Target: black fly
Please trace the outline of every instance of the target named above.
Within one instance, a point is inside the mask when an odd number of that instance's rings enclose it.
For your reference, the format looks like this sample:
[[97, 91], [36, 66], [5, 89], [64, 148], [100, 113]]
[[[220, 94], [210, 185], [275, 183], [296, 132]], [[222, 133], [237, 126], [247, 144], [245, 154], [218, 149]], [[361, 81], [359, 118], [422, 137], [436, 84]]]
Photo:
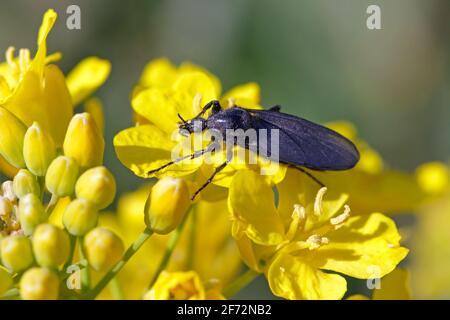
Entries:
[[[215, 100], [205, 105], [201, 112], [194, 118], [186, 121], [179, 115], [181, 122], [179, 126], [180, 130], [190, 133], [194, 132], [194, 124], [199, 126], [201, 130], [209, 129], [217, 130], [225, 140], [227, 129], [235, 130], [240, 129], [245, 130], [254, 129], [257, 133], [262, 129], [269, 131], [276, 129], [279, 135], [278, 152], [279, 162], [302, 171], [320, 185], [324, 185], [304, 168], [323, 171], [328, 170], [345, 170], [354, 167], [359, 159], [359, 152], [352, 142], [335, 131], [301, 118], [280, 112], [280, 106], [275, 106], [267, 110], [259, 110], [247, 109], [236, 106], [226, 109], [222, 109], [219, 102]], [[234, 141], [240, 146], [253, 151], [260, 155], [271, 155], [271, 145], [270, 136], [267, 136], [267, 143], [263, 146], [253, 141], [245, 140], [245, 143]], [[174, 160], [156, 169], [149, 171], [149, 175], [161, 170], [171, 165], [187, 159], [195, 159], [215, 149], [208, 147], [191, 154]], [[217, 167], [207, 181], [192, 196], [192, 200], [211, 182], [217, 173], [224, 169], [231, 159], [229, 159]], [[210, 109], [212, 109], [209, 117], [205, 119], [203, 115]]]

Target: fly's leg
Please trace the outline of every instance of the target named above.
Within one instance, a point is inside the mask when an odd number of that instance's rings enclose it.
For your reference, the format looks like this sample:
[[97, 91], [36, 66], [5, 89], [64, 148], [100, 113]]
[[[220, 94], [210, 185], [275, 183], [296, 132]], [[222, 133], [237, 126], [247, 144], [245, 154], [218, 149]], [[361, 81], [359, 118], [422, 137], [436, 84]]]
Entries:
[[215, 149], [214, 148], [214, 144], [213, 144], [201, 150], [196, 151], [189, 155], [184, 156], [173, 160], [169, 162], [158, 168], [151, 170], [147, 172], [147, 176], [155, 173], [169, 166], [177, 163], [187, 159], [191, 159], [191, 160], [199, 157], [203, 155], [208, 152], [210, 152]]
[[213, 108], [212, 112], [215, 113], [221, 110], [221, 106], [219, 101], [217, 100], [212, 100], [203, 107], [202, 110], [194, 119], [202, 116], [211, 108]]
[[195, 192], [191, 198], [192, 202], [198, 194], [210, 184], [216, 175], [217, 174], [226, 167], [226, 166], [229, 162], [230, 161], [226, 161], [216, 168], [215, 169], [214, 171], [205, 183], [196, 191]]
[[296, 166], [292, 165], [289, 167], [294, 168], [300, 171], [310, 178], [320, 186], [323, 187], [325, 187], [325, 185], [319, 180], [310, 173], [301, 167]]

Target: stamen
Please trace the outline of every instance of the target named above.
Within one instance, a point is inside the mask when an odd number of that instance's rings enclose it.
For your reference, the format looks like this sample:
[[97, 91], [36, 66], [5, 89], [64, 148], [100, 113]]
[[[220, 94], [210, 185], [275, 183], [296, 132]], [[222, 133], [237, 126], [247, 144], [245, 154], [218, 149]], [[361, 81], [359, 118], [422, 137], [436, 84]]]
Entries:
[[236, 105], [235, 101], [236, 103], [236, 99], [233, 97], [229, 97], [227, 103], [228, 101], [228, 108], [234, 107]]
[[340, 215], [330, 219], [330, 223], [335, 226], [342, 224], [350, 215], [350, 208], [348, 205], [344, 205], [344, 213], [340, 214]]
[[306, 212], [304, 207], [298, 204], [294, 204], [294, 209], [292, 214], [292, 218], [296, 217], [300, 220], [301, 220], [305, 219], [306, 215]]
[[192, 106], [194, 113], [194, 114], [198, 114], [202, 111], [201, 102], [202, 98], [202, 94], [201, 93], [197, 93], [194, 97], [193, 99]]
[[30, 51], [27, 49], [20, 49], [19, 52], [19, 68], [22, 73], [25, 72], [30, 62]]
[[314, 213], [316, 216], [320, 216], [322, 213], [322, 201], [323, 197], [327, 190], [327, 188], [326, 187], [322, 187], [317, 193], [314, 204]]
[[11, 46], [6, 50], [5, 54], [6, 58], [6, 61], [11, 68], [16, 68], [17, 66], [17, 65], [14, 60], [14, 56], [15, 48]]
[[299, 225], [301, 221], [305, 219], [306, 215], [305, 208], [298, 204], [294, 204], [294, 209], [291, 216], [292, 220], [287, 231], [286, 236], [287, 239], [292, 240], [295, 236], [299, 228]]
[[322, 245], [327, 244], [329, 243], [329, 239], [327, 237], [323, 237], [319, 235], [311, 235], [306, 241], [306, 243], [308, 243], [310, 247], [308, 248], [311, 250], [319, 248]]

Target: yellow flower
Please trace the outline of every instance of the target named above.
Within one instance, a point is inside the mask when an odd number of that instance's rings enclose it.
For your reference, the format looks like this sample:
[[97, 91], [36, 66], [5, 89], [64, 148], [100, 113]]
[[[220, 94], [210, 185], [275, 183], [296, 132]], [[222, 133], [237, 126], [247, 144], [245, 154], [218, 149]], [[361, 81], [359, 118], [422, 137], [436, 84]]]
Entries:
[[30, 193], [34, 194], [38, 196], [40, 195], [40, 188], [37, 180], [35, 176], [29, 171], [25, 169], [21, 169], [15, 176], [13, 180], [13, 189], [15, 194], [19, 199], [26, 195]]
[[98, 128], [94, 118], [88, 113], [84, 113], [80, 114], [76, 114], [71, 120], [65, 136], [63, 148], [64, 148], [64, 154], [75, 159], [83, 171], [90, 168], [101, 165], [103, 161], [104, 147], [105, 142], [102, 134]]
[[87, 200], [83, 199], [75, 199], [67, 206], [64, 212], [62, 219], [64, 226], [70, 234], [78, 236], [82, 236], [96, 226], [98, 218], [98, 211], [92, 203]]
[[105, 166], [98, 166], [90, 169], [84, 172], [78, 179], [75, 186], [75, 190], [77, 198], [82, 198], [88, 200], [98, 208], [103, 209], [110, 205], [114, 199], [116, 191], [116, 183], [114, 178], [110, 171]]
[[19, 235], [14, 235], [1, 239], [0, 246], [0, 251], [2, 264], [6, 267], [11, 271], [15, 272], [19, 272], [27, 269], [33, 262], [33, 256], [31, 244], [30, 240], [27, 237]]
[[45, 267], [56, 268], [66, 262], [69, 256], [70, 244], [68, 234], [59, 228], [51, 224], [45, 223], [38, 226], [33, 234], [32, 242], [34, 254], [37, 262], [40, 266]]
[[[383, 277], [380, 281], [380, 288], [375, 288], [372, 292], [372, 300], [411, 300], [410, 276], [409, 272], [405, 269], [398, 268], [393, 271], [387, 275]], [[346, 298], [349, 300], [367, 300], [369, 299], [366, 295], [356, 294]]]
[[[187, 120], [197, 115], [205, 104], [220, 97], [220, 84], [217, 78], [200, 68], [191, 64], [184, 64], [177, 68], [164, 59], [160, 59], [152, 62], [146, 67], [140, 83], [134, 92], [131, 103], [134, 111], [139, 115], [139, 125], [125, 130], [116, 135], [114, 139], [115, 150], [120, 161], [137, 175], [143, 177], [148, 177], [148, 172], [165, 164], [171, 160], [171, 153], [175, 146], [179, 146], [185, 155], [194, 151], [189, 142], [194, 138], [194, 146], [198, 137], [184, 137], [178, 133], [178, 113]], [[200, 159], [186, 160], [168, 167], [154, 174], [159, 177], [166, 176], [178, 177], [196, 173], [191, 178], [201, 185], [205, 182], [212, 172], [214, 165], [207, 165]], [[222, 96], [221, 101], [224, 107], [236, 104], [250, 108], [259, 108], [259, 87], [254, 83], [249, 83], [234, 88]], [[236, 170], [252, 168], [256, 169], [266, 164], [258, 158], [258, 165], [243, 165], [241, 159], [234, 158], [228, 166], [215, 177], [212, 183], [224, 187], [228, 187], [232, 177]], [[275, 175], [267, 177], [278, 183], [283, 179], [285, 172], [285, 166], [280, 166]], [[215, 166], [224, 162], [225, 157], [224, 153], [219, 153], [213, 159]]]
[[72, 158], [65, 156], [60, 156], [53, 160], [49, 167], [47, 172], [45, 181], [47, 189], [53, 194], [59, 197], [69, 196], [74, 193], [75, 185], [78, 177], [79, 169], [77, 162]]
[[419, 185], [427, 194], [434, 195], [441, 195], [450, 189], [450, 170], [446, 164], [438, 162], [430, 162], [420, 165], [416, 170], [416, 178]]
[[20, 283], [20, 294], [23, 300], [57, 300], [59, 293], [59, 281], [58, 277], [52, 270], [45, 268], [35, 268], [30, 269], [25, 272], [21, 278]]
[[4, 108], [0, 106], [0, 120], [2, 124], [2, 127], [0, 131], [0, 155], [11, 165], [17, 168], [21, 168], [25, 167], [25, 162], [23, 156], [23, 139], [26, 132], [26, 126], [10, 112]]
[[360, 153], [360, 160], [354, 169], [343, 171], [334, 171], [321, 172], [315, 171], [314, 175], [330, 189], [336, 189], [349, 195], [348, 204], [352, 209], [355, 214], [369, 214], [373, 212], [382, 212], [386, 214], [409, 213], [415, 211], [424, 199], [424, 194], [416, 182], [414, 175], [390, 168], [383, 160], [380, 155], [363, 140], [357, 136], [356, 128], [351, 124], [345, 121], [328, 123], [327, 126], [343, 135], [355, 143]]
[[121, 239], [113, 232], [105, 228], [97, 227], [89, 232], [84, 239], [84, 246], [89, 263], [92, 268], [97, 271], [106, 271], [109, 269], [121, 259], [124, 250], [124, 246]]
[[68, 76], [66, 80], [61, 70], [51, 62], [61, 59], [61, 53], [47, 55], [47, 48], [46, 39], [57, 18], [56, 12], [51, 9], [45, 13], [39, 32], [37, 41], [38, 49], [32, 60], [29, 49], [20, 49], [18, 57], [14, 59], [14, 48], [10, 47], [6, 52], [6, 62], [0, 65], [0, 106], [10, 111], [26, 125], [29, 126], [36, 121], [41, 125], [44, 131], [49, 133], [58, 148], [62, 145], [66, 130], [73, 113], [73, 108], [89, 95], [105, 81], [110, 72], [110, 62], [93, 57], [90, 57], [80, 62]]
[[45, 176], [47, 169], [51, 162], [56, 156], [56, 147], [50, 135], [42, 129], [38, 122], [34, 122], [28, 129], [25, 135], [23, 152], [26, 165], [31, 172], [37, 176]]
[[20, 224], [22, 229], [26, 235], [31, 235], [37, 226], [41, 223], [45, 222], [47, 216], [45, 210], [41, 201], [35, 194], [29, 193], [21, 198], [19, 202], [19, 206], [18, 211]]
[[220, 299], [224, 299], [217, 285], [212, 286], [212, 288], [208, 288], [208, 284], [203, 283], [197, 273], [193, 271], [183, 272], [169, 272], [163, 271], [158, 278], [151, 290], [145, 294], [144, 299], [149, 300], [201, 300]]
[[[239, 252], [234, 240], [230, 235], [230, 224], [225, 200], [211, 202], [199, 201], [188, 218], [166, 271], [179, 271], [189, 269], [197, 272], [202, 279], [218, 279], [225, 285], [234, 279], [241, 267]], [[165, 251], [168, 240], [172, 234], [166, 235], [153, 235], [125, 266], [118, 276], [119, 281], [126, 299], [140, 299], [149, 290], [148, 286]], [[143, 209], [151, 189], [149, 185], [132, 192], [124, 194], [119, 200], [117, 214], [100, 214], [99, 225], [111, 229], [123, 239], [126, 246], [130, 245], [142, 231], [145, 227]], [[110, 290], [104, 290], [100, 298], [111, 298]]]
[[174, 230], [180, 223], [187, 212], [191, 204], [188, 186], [184, 179], [178, 178], [165, 177], [161, 179], [154, 185], [148, 198], [144, 209], [145, 215], [144, 219], [148, 228], [158, 234], [166, 234]]
[[399, 246], [400, 236], [393, 221], [380, 213], [374, 213], [367, 215], [350, 216], [350, 208], [345, 204], [349, 196], [331, 189], [328, 193], [325, 187], [318, 190], [314, 182], [295, 170], [288, 170], [286, 177], [277, 187], [279, 205], [275, 207], [275, 197], [271, 186], [254, 171], [240, 171], [234, 177], [230, 188], [229, 205], [233, 221], [233, 235], [237, 238], [243, 259], [251, 268], [265, 273], [272, 291], [276, 295], [289, 299], [340, 299], [346, 293], [346, 280], [340, 275], [323, 271], [332, 271], [362, 279], [373, 278], [374, 268], [380, 277], [392, 271], [407, 254], [408, 250]]

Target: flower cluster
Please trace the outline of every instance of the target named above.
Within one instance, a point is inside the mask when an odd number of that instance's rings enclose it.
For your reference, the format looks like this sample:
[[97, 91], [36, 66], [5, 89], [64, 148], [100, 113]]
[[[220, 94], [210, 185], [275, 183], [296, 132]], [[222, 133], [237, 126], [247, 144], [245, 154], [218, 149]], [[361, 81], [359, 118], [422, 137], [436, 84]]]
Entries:
[[56, 19], [55, 11], [49, 10], [44, 17], [38, 39], [38, 51], [32, 60], [28, 49], [21, 49], [18, 57], [14, 59], [12, 47], [6, 51], [6, 63], [1, 65], [0, 72], [1, 95], [0, 100], [0, 116], [2, 124], [0, 150], [3, 171], [13, 179], [2, 182], [0, 200], [0, 254], [1, 260], [0, 275], [1, 279], [0, 294], [17, 295], [24, 299], [52, 299], [71, 295], [66, 292], [60, 292], [60, 284], [67, 279], [66, 269], [73, 263], [76, 238], [80, 239], [79, 245], [91, 268], [97, 270], [107, 270], [120, 259], [123, 251], [122, 240], [113, 232], [104, 228], [96, 228], [99, 211], [112, 203], [116, 189], [115, 179], [103, 165], [104, 140], [101, 128], [103, 124], [100, 102], [96, 99], [87, 101], [87, 112], [72, 115], [75, 106], [86, 99], [106, 78], [110, 68], [108, 62], [97, 58], [88, 58], [79, 65], [66, 78], [56, 65], [52, 64], [61, 54], [46, 56], [46, 38]]
[[[134, 125], [118, 133], [113, 142], [118, 159], [137, 176], [157, 178], [137, 190], [120, 196], [115, 212], [105, 211], [114, 200], [116, 189], [115, 177], [103, 164], [105, 143], [103, 136], [104, 122], [101, 101], [91, 95], [108, 78], [110, 62], [94, 57], [84, 59], [66, 77], [54, 63], [62, 57], [60, 53], [47, 55], [46, 38], [56, 20], [56, 13], [50, 9], [45, 15], [38, 36], [38, 51], [32, 59], [28, 49], [21, 49], [15, 58], [13, 47], [6, 50], [6, 62], [0, 66], [0, 170], [11, 179], [0, 184], [0, 298], [42, 299], [72, 298], [91, 299], [229, 299], [256, 277], [264, 275], [273, 294], [286, 299], [340, 299], [345, 297], [348, 279], [382, 279], [383, 291], [374, 292], [372, 299], [409, 298], [408, 273], [396, 267], [408, 254], [394, 220], [384, 214], [409, 212], [449, 194], [448, 166], [440, 164], [429, 164], [419, 168], [415, 177], [388, 167], [377, 152], [358, 136], [355, 127], [346, 121], [325, 124], [354, 142], [361, 154], [361, 159], [354, 169], [341, 172], [317, 172], [313, 173], [327, 187], [321, 187], [306, 174], [281, 164], [271, 175], [260, 175], [261, 169], [269, 164], [260, 157], [254, 165], [232, 160], [192, 202], [191, 196], [211, 175], [226, 155], [220, 152], [216, 153], [212, 164], [199, 157], [164, 166], [171, 161], [173, 148], [180, 146], [188, 154], [194, 153], [191, 142], [195, 137], [178, 133], [178, 120], [194, 118], [210, 100], [218, 100], [225, 109], [236, 105], [252, 109], [262, 109], [259, 86], [253, 82], [237, 86], [223, 94], [219, 78], [191, 62], [176, 66], [166, 59], [154, 59], [145, 68], [131, 95]], [[394, 286], [401, 289], [395, 297], [390, 289]], [[84, 105], [84, 112], [76, 112], [76, 106]], [[349, 299], [368, 298], [361, 295], [352, 295]], [[244, 263], [247, 271], [239, 275]]]

